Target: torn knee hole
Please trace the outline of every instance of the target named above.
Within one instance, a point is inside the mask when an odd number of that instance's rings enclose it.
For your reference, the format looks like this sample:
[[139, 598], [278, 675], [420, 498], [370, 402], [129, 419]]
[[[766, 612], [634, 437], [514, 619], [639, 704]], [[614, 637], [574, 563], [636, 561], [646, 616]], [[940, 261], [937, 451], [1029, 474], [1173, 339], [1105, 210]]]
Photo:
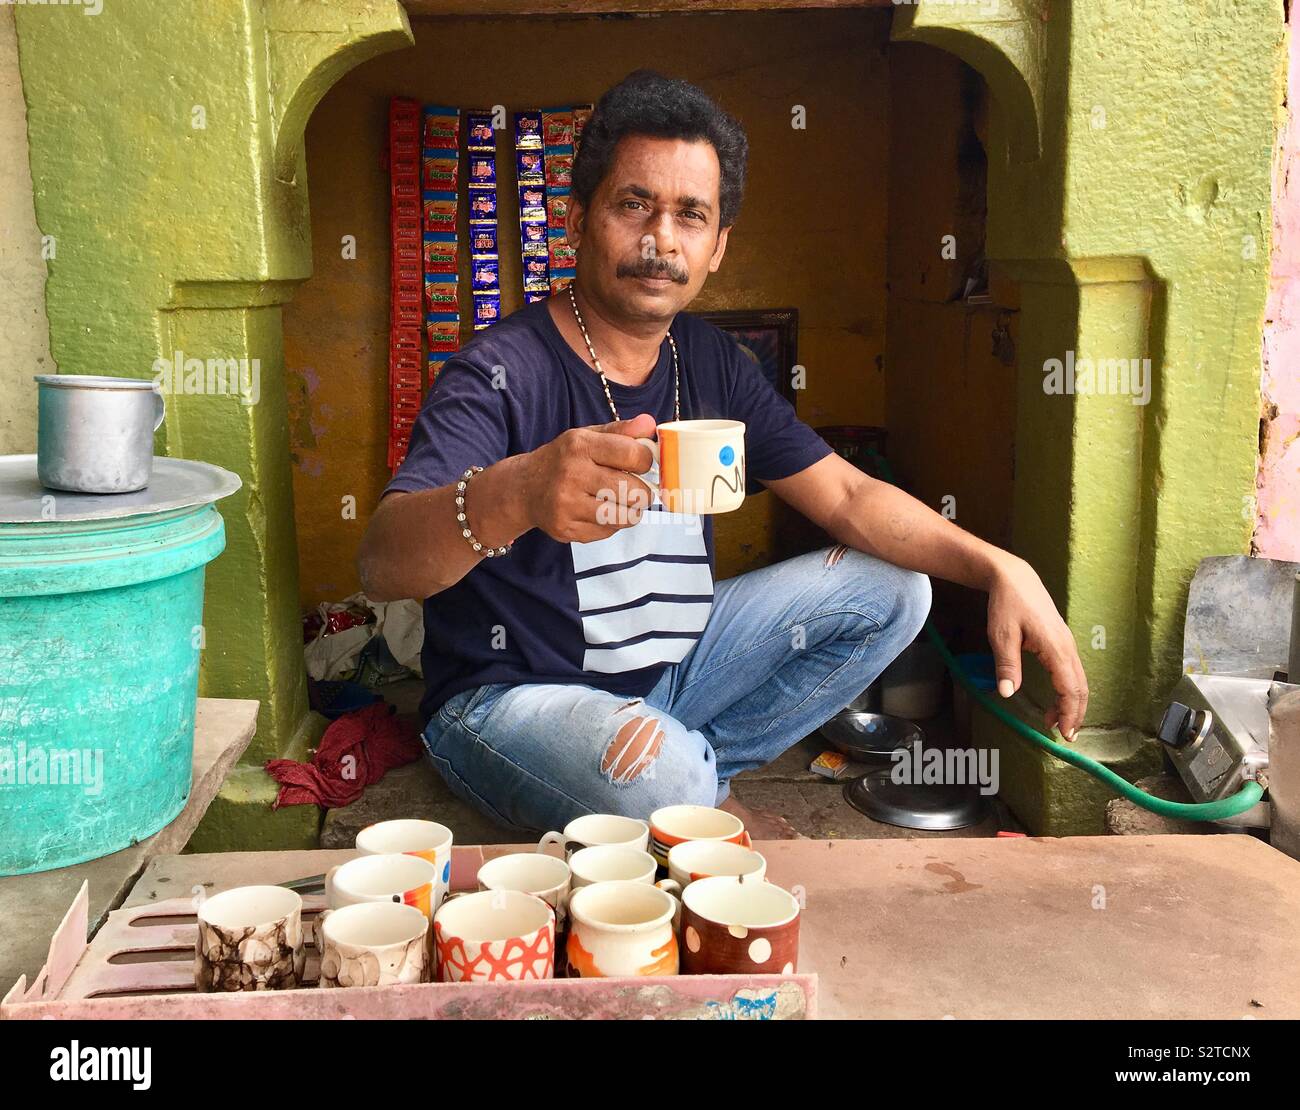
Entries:
[[633, 781], [648, 770], [660, 753], [664, 738], [664, 733], [657, 718], [646, 716], [636, 716], [624, 723], [606, 748], [601, 766], [602, 771], [617, 783], [627, 783]]

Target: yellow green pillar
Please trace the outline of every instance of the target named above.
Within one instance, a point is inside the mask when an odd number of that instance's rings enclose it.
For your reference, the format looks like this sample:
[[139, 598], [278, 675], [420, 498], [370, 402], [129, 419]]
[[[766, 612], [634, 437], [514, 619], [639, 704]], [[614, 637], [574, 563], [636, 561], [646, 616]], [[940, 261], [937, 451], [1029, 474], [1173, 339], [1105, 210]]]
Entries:
[[[1280, 6], [1267, 0], [1190, 8], [1174, 0], [1096, 0], [1074, 5], [1032, 0], [920, 3], [898, 9], [892, 36], [949, 50], [983, 74], [991, 92], [987, 250], [994, 269], [1020, 286], [1013, 547], [1037, 567], [1075, 635], [1089, 678], [1092, 701], [1077, 746], [1131, 778], [1159, 767], [1159, 748], [1151, 737], [1157, 714], [1181, 669], [1181, 638], [1188, 583], [1201, 557], [1249, 551], [1259, 412], [1260, 341], [1267, 282], [1271, 157], [1282, 95], [1284, 25]], [[977, 714], [976, 742], [1001, 748], [1002, 794], [1032, 831], [1042, 834], [1100, 833], [1109, 792], [1078, 771], [1046, 756], [985, 714]], [[1017, 708], [1037, 728], [1051, 691], [1043, 670], [1031, 663]], [[1072, 392], [1050, 392], [1049, 375], [1066, 363], [1099, 376]], [[1150, 359], [1146, 397], [1139, 381]], [[1121, 390], [1120, 359], [1131, 375]]]

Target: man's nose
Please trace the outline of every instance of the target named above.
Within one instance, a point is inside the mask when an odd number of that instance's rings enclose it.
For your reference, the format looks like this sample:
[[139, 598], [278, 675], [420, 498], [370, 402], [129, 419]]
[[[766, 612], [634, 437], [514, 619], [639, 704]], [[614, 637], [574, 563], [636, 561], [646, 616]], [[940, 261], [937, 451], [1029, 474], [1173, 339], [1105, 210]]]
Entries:
[[676, 242], [672, 214], [667, 211], [659, 211], [651, 216], [647, 237], [652, 240], [653, 252], [647, 252], [649, 257], [664, 259], [675, 268], [674, 258], [676, 251]]

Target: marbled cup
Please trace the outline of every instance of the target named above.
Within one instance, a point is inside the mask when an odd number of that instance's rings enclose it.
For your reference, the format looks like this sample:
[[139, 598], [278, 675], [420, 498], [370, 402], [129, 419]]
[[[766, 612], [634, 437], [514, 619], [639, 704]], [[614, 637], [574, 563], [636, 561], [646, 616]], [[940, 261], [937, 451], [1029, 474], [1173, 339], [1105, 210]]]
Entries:
[[431, 980], [431, 952], [427, 940], [429, 921], [419, 909], [404, 904], [375, 902], [350, 905], [337, 910], [326, 910], [317, 919], [315, 928], [320, 960], [319, 987], [340, 988], [426, 982]]
[[296, 892], [275, 886], [255, 886], [230, 889], [206, 899], [197, 911], [198, 923], [195, 958], [196, 991], [202, 993], [291, 989], [301, 987], [305, 961], [302, 924], [302, 900]]

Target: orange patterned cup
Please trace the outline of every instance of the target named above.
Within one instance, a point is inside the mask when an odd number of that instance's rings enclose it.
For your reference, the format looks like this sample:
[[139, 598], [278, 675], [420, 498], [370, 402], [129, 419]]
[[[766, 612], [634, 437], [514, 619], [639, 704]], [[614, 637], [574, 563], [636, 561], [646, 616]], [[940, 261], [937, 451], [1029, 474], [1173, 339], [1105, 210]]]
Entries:
[[674, 896], [657, 887], [633, 880], [618, 880], [592, 883], [573, 892], [569, 904], [570, 929], [566, 949], [567, 973], [569, 977], [624, 977], [677, 975], [679, 968], [678, 947], [672, 923], [679, 906]]
[[433, 919], [438, 982], [494, 981], [554, 978], [556, 917], [552, 908], [539, 897], [518, 891], [491, 890], [455, 896], [444, 903]]

